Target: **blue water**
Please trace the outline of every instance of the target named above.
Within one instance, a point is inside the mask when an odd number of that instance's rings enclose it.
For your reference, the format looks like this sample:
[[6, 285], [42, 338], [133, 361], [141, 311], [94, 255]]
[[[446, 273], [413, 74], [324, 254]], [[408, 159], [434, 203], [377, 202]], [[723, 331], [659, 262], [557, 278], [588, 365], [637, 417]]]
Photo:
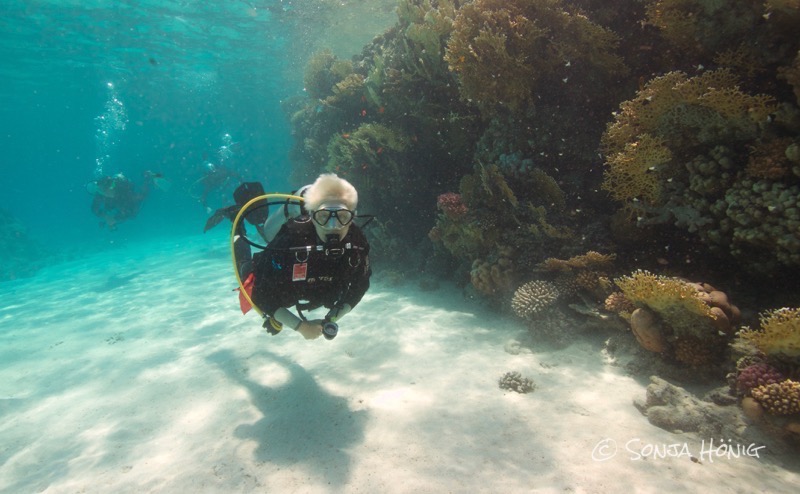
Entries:
[[[193, 185], [203, 174], [207, 162], [219, 164], [225, 133], [236, 143], [224, 163], [247, 179], [262, 181], [268, 191], [286, 191], [303, 184], [290, 184], [288, 151], [292, 144], [288, 119], [280, 102], [302, 92], [302, 69], [311, 52], [332, 45], [341, 57], [357, 53], [365, 42], [395, 20], [392, 1], [370, 2], [283, 1], [77, 1], [4, 0], [0, 8], [0, 166], [0, 208], [10, 212], [26, 227], [32, 240], [62, 249], [104, 247], [149, 237], [201, 233], [208, 211], [199, 204]], [[172, 183], [169, 192], [155, 190], [147, 199], [137, 217], [109, 232], [91, 212], [86, 184], [99, 174], [124, 174], [140, 186], [145, 169], [161, 173]], [[211, 206], [221, 207], [230, 189], [209, 201]], [[357, 31], [355, 18], [369, 12], [367, 24]], [[331, 39], [330, 32], [341, 32], [341, 39]], [[340, 23], [349, 29], [333, 29]]]

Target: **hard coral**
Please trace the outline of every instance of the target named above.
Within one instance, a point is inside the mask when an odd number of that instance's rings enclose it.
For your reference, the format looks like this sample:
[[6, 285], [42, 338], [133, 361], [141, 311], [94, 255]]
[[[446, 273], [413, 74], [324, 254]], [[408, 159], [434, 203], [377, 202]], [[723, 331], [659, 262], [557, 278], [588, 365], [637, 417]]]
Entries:
[[711, 363], [715, 360], [718, 348], [716, 347], [707, 340], [703, 340], [693, 336], [685, 336], [678, 339], [674, 345], [674, 353], [675, 359], [692, 367], [700, 367]]
[[480, 292], [486, 295], [504, 294], [511, 291], [514, 281], [514, 274], [513, 263], [509, 252], [501, 252], [500, 256], [493, 262], [477, 259], [473, 262], [470, 274], [471, 284]]
[[523, 376], [518, 372], [506, 372], [498, 382], [500, 389], [508, 390], [523, 394], [531, 392], [536, 388], [535, 384], [532, 379]]
[[[656, 275], [640, 270], [614, 281], [627, 298], [641, 308], [633, 312], [630, 324], [641, 345], [652, 351], [662, 352], [671, 348], [676, 359], [693, 366], [705, 365], [719, 357], [732, 333], [732, 326], [738, 319], [740, 311], [727, 300], [727, 295], [706, 284], [692, 283], [680, 279]], [[656, 343], [651, 344], [646, 339]]]
[[511, 302], [512, 308], [516, 315], [524, 319], [529, 319], [553, 305], [559, 296], [559, 293], [554, 284], [546, 281], [536, 280], [526, 283], [518, 288], [515, 292]]
[[791, 380], [786, 380], [782, 382], [763, 385], [752, 389], [752, 397], [769, 413], [776, 415], [791, 415], [800, 413], [800, 382], [796, 382]]
[[622, 150], [611, 155], [607, 159], [602, 188], [609, 192], [612, 198], [621, 202], [640, 200], [648, 204], [654, 204], [659, 202], [662, 194], [662, 187], [659, 175], [672, 158], [672, 152], [664, 145], [663, 141], [647, 134], [643, 134], [636, 142], [626, 143]]
[[743, 395], [750, 395], [752, 389], [760, 386], [777, 383], [784, 381], [787, 378], [782, 373], [773, 367], [765, 363], [755, 363], [743, 369], [736, 378], [736, 385], [737, 391]]
[[664, 316], [671, 319], [670, 314], [674, 314], [675, 318], [679, 318], [681, 312], [700, 318], [714, 319], [710, 307], [698, 296], [698, 290], [688, 283], [680, 279], [656, 275], [644, 270], [638, 270], [631, 275], [619, 278], [615, 281], [627, 298], [635, 303], [643, 305]]
[[461, 195], [456, 193], [448, 192], [438, 196], [437, 201], [437, 207], [449, 218], [453, 220], [461, 219], [469, 210], [462, 200]]
[[760, 318], [761, 322], [759, 331], [746, 328], [738, 334], [741, 338], [754, 344], [757, 348], [768, 356], [783, 356], [796, 359], [800, 357], [800, 308], [783, 308], [763, 313]]
[[723, 2], [714, 0], [655, 0], [648, 3], [647, 13], [649, 22], [658, 27], [666, 39], [679, 48], [684, 56], [708, 54], [717, 52], [741, 41], [744, 36], [750, 35], [753, 25], [757, 24], [763, 12], [761, 3], [748, 0], [728, 0]]
[[560, 0], [477, 0], [463, 6], [456, 17], [445, 56], [451, 70], [458, 75], [461, 95], [485, 110], [500, 106], [514, 110], [522, 108], [534, 99], [539, 85], [560, 81], [564, 76], [566, 62], [578, 63], [606, 75], [622, 73], [625, 69], [621, 59], [613, 53], [617, 43], [616, 35], [592, 22], [586, 17], [566, 12]]
[[628, 318], [632, 312], [636, 309], [636, 305], [632, 302], [621, 292], [614, 292], [607, 297], [604, 303], [604, 309], [610, 312], [616, 313], [624, 318]]
[[762, 122], [777, 109], [773, 97], [766, 95], [752, 95], [742, 92], [738, 86], [738, 79], [729, 69], [717, 69], [689, 78], [685, 73], [674, 71], [653, 79], [637, 92], [637, 97], [622, 103], [613, 123], [607, 129], [602, 139], [602, 145], [608, 155], [624, 151], [626, 144], [638, 142], [642, 135], [650, 135], [656, 139], [671, 143], [682, 142], [688, 144], [695, 144], [720, 139], [720, 131], [731, 136], [756, 136], [757, 122]]

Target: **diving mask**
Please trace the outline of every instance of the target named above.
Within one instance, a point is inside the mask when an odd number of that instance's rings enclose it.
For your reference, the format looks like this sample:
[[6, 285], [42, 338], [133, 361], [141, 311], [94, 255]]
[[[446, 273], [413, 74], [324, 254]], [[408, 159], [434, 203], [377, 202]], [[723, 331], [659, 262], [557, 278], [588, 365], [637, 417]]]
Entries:
[[[355, 213], [345, 208], [322, 208], [312, 212], [312, 218], [319, 226], [331, 229], [335, 229], [349, 225], [353, 220], [355, 216]], [[331, 223], [332, 218], [336, 220], [335, 222]]]

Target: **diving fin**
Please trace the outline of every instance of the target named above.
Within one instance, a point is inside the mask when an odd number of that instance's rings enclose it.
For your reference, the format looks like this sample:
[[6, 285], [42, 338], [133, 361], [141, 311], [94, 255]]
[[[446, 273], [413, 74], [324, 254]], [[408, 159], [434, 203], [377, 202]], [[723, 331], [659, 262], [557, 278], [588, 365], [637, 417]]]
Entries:
[[205, 225], [204, 229], [204, 233], [216, 226], [224, 219], [227, 218], [232, 221], [235, 217], [239, 210], [239, 206], [234, 205], [232, 206], [225, 207], [216, 210], [211, 217], [209, 217]]

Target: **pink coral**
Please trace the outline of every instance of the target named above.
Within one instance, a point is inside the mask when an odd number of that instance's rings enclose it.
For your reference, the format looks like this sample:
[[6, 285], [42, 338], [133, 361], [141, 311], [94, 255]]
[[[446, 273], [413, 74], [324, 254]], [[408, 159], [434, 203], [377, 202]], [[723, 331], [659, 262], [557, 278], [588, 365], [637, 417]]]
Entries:
[[760, 386], [777, 383], [784, 381], [786, 377], [773, 367], [764, 363], [756, 363], [745, 368], [740, 372], [737, 378], [737, 390], [744, 395], [750, 395], [751, 390]]
[[438, 195], [437, 202], [438, 207], [450, 220], [456, 220], [464, 216], [468, 212], [468, 208], [463, 202], [460, 194], [450, 192]]

